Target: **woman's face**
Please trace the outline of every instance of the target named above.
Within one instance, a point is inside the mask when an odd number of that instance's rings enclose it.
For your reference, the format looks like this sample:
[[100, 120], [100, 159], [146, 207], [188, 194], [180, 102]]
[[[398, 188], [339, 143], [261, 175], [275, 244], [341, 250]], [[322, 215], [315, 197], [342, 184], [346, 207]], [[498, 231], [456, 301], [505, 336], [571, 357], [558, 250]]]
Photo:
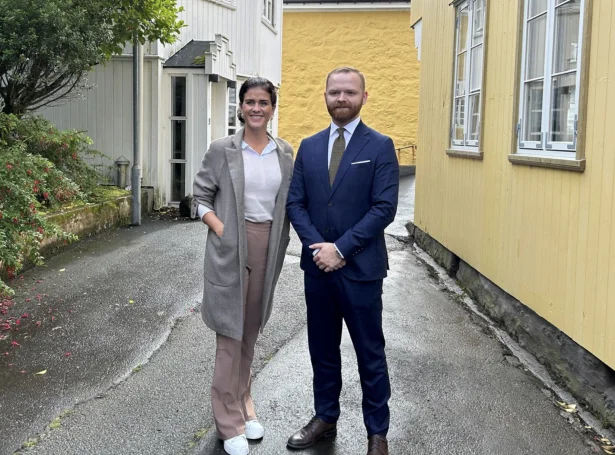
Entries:
[[275, 110], [275, 106], [272, 106], [270, 94], [264, 89], [260, 87], [252, 87], [246, 93], [243, 102], [240, 107], [244, 120], [246, 128], [257, 130], [266, 130], [269, 120], [273, 117]]

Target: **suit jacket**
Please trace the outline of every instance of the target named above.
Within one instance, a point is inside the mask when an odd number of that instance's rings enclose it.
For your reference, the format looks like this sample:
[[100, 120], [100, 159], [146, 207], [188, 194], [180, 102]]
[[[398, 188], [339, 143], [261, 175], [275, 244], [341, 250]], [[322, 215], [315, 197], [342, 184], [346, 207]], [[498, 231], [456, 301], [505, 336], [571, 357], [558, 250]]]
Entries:
[[360, 122], [345, 150], [333, 184], [329, 184], [328, 165], [328, 147], [330, 128], [303, 140], [298, 151], [287, 203], [288, 216], [303, 243], [300, 267], [308, 274], [317, 275], [324, 273], [315, 265], [309, 245], [322, 242], [334, 242], [348, 264], [339, 271], [351, 280], [364, 281], [383, 279], [387, 275], [388, 259], [384, 234], [384, 230], [394, 219], [397, 208], [399, 180], [399, 166], [392, 140]]
[[[193, 188], [194, 198], [201, 204], [213, 210], [224, 224], [223, 237], [218, 237], [213, 230], [209, 230], [207, 235], [204, 265], [204, 283], [202, 316], [206, 325], [217, 333], [236, 339], [242, 340], [244, 317], [244, 285], [247, 257], [244, 198], [244, 166], [242, 150], [243, 128], [235, 134], [212, 142], [205, 155], [200, 169], [195, 177]], [[293, 167], [293, 151], [291, 146], [283, 140], [271, 138], [276, 142], [282, 180], [276, 199], [269, 243], [262, 307], [261, 330], [265, 325], [271, 313], [274, 290], [282, 267], [289, 240], [289, 222], [284, 209]]]

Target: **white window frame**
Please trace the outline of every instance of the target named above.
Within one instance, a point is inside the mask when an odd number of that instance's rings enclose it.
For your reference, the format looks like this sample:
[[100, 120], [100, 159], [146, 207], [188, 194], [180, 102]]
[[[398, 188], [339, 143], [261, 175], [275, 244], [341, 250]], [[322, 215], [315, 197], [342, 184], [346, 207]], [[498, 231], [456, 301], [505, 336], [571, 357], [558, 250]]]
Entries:
[[[236, 83], [234, 88], [227, 85], [226, 113], [230, 114], [230, 108], [234, 107], [233, 111], [235, 112], [235, 125], [230, 125], [227, 117], [227, 134], [230, 135], [235, 134], [241, 126], [239, 121], [237, 117], [237, 111], [239, 104], [238, 94], [239, 92], [238, 84]], [[231, 103], [231, 90], [235, 90], [235, 99]]]
[[[570, 159], [577, 158], [578, 139], [579, 109], [581, 99], [581, 88], [583, 37], [586, 9], [586, 0], [580, 0], [580, 10], [576, 64], [576, 70], [570, 70], [553, 75], [555, 36], [555, 26], [556, 10], [576, 1], [574, 0], [565, 0], [556, 5], [556, 0], [548, 0], [547, 12], [529, 18], [530, 0], [524, 0], [523, 22], [522, 60], [520, 80], [519, 116], [516, 130], [517, 140], [517, 153], [521, 155], [531, 155]], [[576, 71], [576, 78], [573, 143], [550, 141], [551, 128], [553, 76], [571, 73]], [[528, 23], [532, 20], [546, 14], [547, 20], [545, 46], [545, 65], [542, 78], [526, 79], [527, 69], [527, 57]], [[526, 132], [523, 118], [525, 111], [526, 83], [544, 79], [542, 106], [540, 141], [533, 141], [523, 140]]]
[[274, 20], [275, 14], [275, 0], [263, 0], [263, 10], [262, 14], [264, 19], [269, 22], [272, 26], [276, 25]]
[[[455, 35], [453, 84], [451, 126], [450, 133], [450, 142], [452, 150], [469, 150], [478, 151], [480, 144], [482, 121], [483, 90], [484, 84], [484, 68], [486, 44], [485, 39], [487, 22], [486, 9], [486, 0], [465, 0], [455, 3]], [[468, 11], [468, 27], [466, 41], [466, 64], [464, 78], [464, 90], [461, 96], [457, 96], [457, 76], [460, 52], [459, 53], [460, 14], [465, 7]], [[475, 95], [479, 97], [478, 114], [478, 126], [477, 139], [470, 139], [470, 131], [471, 121], [468, 117], [469, 113], [470, 98]], [[478, 72], [480, 76], [480, 83], [478, 89], [472, 90], [471, 78], [474, 62], [472, 58], [472, 51], [482, 45], [482, 54], [481, 65]], [[464, 98], [464, 110], [463, 136], [462, 140], [455, 139], [456, 119], [456, 101]], [[482, 34], [482, 38], [478, 44], [473, 44], [474, 21], [478, 10], [482, 17]]]
[[[170, 165], [169, 173], [171, 173], [169, 183], [170, 187], [169, 198], [169, 203], [178, 203], [181, 201], [173, 200], [173, 164], [183, 164], [184, 166], [185, 192], [186, 190], [186, 185], [188, 173], [189, 135], [192, 132], [189, 130], [188, 117], [189, 108], [188, 103], [190, 102], [189, 83], [188, 74], [182, 73], [169, 73], [171, 84], [171, 101], [170, 106], [171, 110], [169, 118], [170, 120], [170, 146], [171, 157], [169, 161]], [[183, 122], [185, 123], [185, 142], [184, 146], [185, 150], [185, 154], [183, 159], [173, 157], [173, 126], [176, 121]], [[175, 99], [174, 100], [173, 80], [179, 78], [184, 79], [185, 89], [185, 97], [184, 104], [185, 112], [183, 116], [178, 116], [174, 115]]]

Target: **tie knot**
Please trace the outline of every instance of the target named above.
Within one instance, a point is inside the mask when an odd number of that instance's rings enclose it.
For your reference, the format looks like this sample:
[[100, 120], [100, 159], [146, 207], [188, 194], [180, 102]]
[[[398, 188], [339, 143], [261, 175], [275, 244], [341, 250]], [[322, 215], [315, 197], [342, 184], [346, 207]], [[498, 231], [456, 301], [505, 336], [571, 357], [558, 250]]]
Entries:
[[345, 130], [345, 128], [341, 127], [339, 128], [337, 128], [338, 135], [343, 137]]

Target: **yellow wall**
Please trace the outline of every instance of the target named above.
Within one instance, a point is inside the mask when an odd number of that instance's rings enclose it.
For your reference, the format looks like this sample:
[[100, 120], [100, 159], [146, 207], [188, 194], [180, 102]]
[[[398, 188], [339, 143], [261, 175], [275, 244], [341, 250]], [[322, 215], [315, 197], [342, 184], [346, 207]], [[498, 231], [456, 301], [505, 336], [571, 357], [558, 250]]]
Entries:
[[590, 13], [592, 19], [588, 83], [580, 89], [589, 97], [586, 121], [581, 120], [580, 128], [585, 128], [586, 169], [584, 173], [514, 165], [507, 158], [513, 147], [517, 100], [518, 21], [523, 0], [489, 1], [487, 9], [486, 67], [483, 161], [447, 156], [444, 151], [448, 148], [453, 73], [454, 9], [448, 0], [413, 0], [413, 6], [422, 11], [423, 21], [419, 139], [415, 223], [484, 275], [556, 326], [611, 367], [615, 368], [615, 184], [615, 3], [611, 0], [593, 0]]
[[[416, 143], [416, 133], [418, 118], [419, 67], [414, 46], [414, 35], [410, 25], [410, 13], [406, 12], [326, 12], [322, 13], [284, 12], [283, 29], [283, 68], [279, 107], [279, 135], [297, 148], [303, 138], [311, 135], [327, 127], [330, 122], [323, 97], [326, 74], [337, 66], [353, 66], [365, 73], [367, 81], [368, 102], [363, 108], [361, 116], [366, 124], [391, 137], [398, 148]], [[401, 164], [410, 164], [411, 154], [407, 151], [402, 151]]]

